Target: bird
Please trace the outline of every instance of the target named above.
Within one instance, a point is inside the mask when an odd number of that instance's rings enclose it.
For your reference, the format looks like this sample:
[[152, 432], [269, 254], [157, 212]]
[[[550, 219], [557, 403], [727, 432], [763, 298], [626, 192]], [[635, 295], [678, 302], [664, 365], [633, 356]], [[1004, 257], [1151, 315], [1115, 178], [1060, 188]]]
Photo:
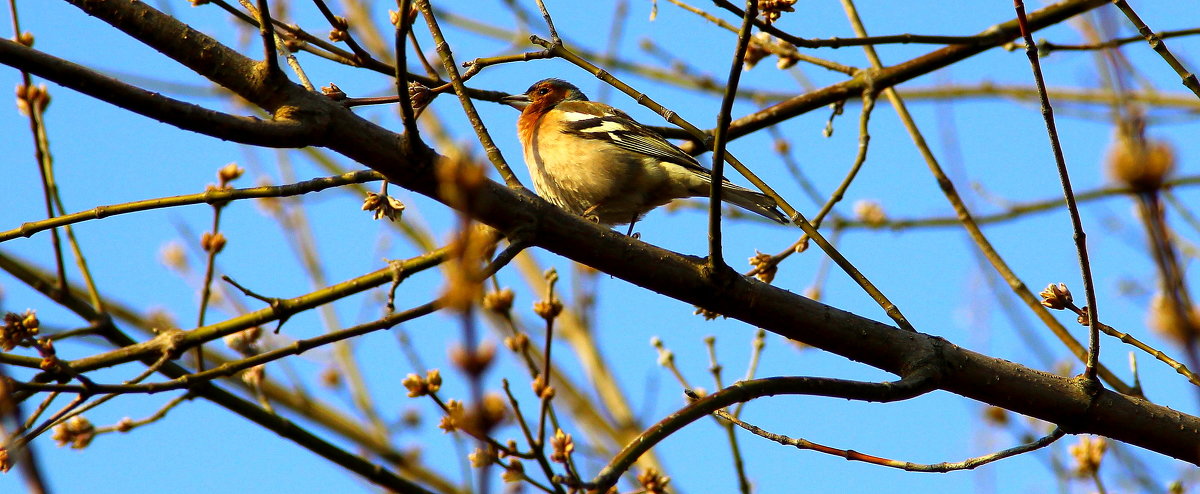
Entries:
[[[607, 226], [630, 224], [630, 234], [635, 223], [648, 212], [675, 199], [710, 196], [712, 173], [694, 158], [621, 110], [603, 103], [590, 101], [577, 87], [561, 79], [549, 78], [535, 83], [523, 93], [502, 97], [500, 102], [522, 110], [517, 122], [518, 136], [523, 146], [524, 159], [538, 195], [563, 209]], [[721, 200], [782, 224], [790, 223], [772, 198], [722, 180]]]

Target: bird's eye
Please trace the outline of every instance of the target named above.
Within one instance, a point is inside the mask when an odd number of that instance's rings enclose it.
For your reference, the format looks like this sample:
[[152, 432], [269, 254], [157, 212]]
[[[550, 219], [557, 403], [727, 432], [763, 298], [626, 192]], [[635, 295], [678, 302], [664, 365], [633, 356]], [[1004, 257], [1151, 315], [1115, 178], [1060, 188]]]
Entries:
[[547, 88], [540, 88], [537, 92], [537, 94], [541, 95], [545, 95], [549, 93], [549, 89]]

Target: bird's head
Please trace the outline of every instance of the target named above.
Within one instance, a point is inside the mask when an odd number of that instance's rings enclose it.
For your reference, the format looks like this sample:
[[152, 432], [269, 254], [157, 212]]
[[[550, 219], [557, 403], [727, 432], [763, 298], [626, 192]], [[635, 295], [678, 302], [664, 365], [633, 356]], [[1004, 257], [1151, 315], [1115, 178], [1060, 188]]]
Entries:
[[534, 114], [546, 111], [563, 101], [587, 101], [587, 97], [575, 86], [563, 80], [551, 78], [534, 83], [525, 93], [507, 96], [501, 99], [501, 103], [507, 104], [521, 110], [525, 113], [530, 113]]

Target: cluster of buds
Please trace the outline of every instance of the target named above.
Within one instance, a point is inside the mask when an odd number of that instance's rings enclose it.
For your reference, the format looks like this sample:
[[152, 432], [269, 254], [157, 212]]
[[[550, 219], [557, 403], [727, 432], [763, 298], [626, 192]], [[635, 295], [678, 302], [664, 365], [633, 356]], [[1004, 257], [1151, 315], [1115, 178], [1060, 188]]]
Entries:
[[368, 192], [361, 209], [364, 211], [372, 211], [375, 221], [387, 216], [390, 221], [395, 222], [401, 218], [402, 214], [405, 209], [405, 205], [397, 199], [389, 195], [382, 195], [371, 192]]
[[487, 179], [485, 169], [474, 161], [464, 156], [450, 156], [437, 162], [435, 174], [439, 184], [439, 195], [450, 205], [458, 209], [466, 209], [473, 197], [478, 197], [477, 193], [484, 185]]
[[38, 332], [40, 323], [34, 310], [30, 309], [21, 314], [9, 312], [4, 315], [4, 325], [0, 332], [0, 347], [5, 351], [10, 351], [23, 342], [34, 337]]
[[[461, 219], [460, 227], [450, 245], [449, 261], [445, 264], [447, 286], [441, 300], [446, 308], [464, 312], [468, 311], [483, 297], [483, 270], [486, 262], [491, 259], [498, 239], [497, 231], [482, 225], [474, 225], [465, 214]], [[477, 192], [483, 188], [487, 180], [484, 168], [468, 158], [452, 154], [449, 158], [438, 160], [435, 166], [439, 194], [444, 201], [456, 209], [465, 211], [473, 209], [472, 204], [481, 195]]]
[[482, 468], [491, 465], [497, 459], [497, 453], [491, 445], [485, 448], [476, 448], [473, 452], [468, 455], [468, 459], [472, 467], [477, 468]]
[[554, 295], [554, 287], [559, 279], [559, 276], [556, 269], [550, 268], [544, 272], [543, 276], [547, 283], [547, 292], [546, 299], [535, 302], [533, 306], [534, 312], [548, 322], [556, 318], [563, 311], [563, 304]]
[[805, 297], [814, 300], [820, 300], [823, 294], [820, 286], [815, 284], [806, 288], [801, 294]]
[[419, 82], [415, 81], [410, 81], [408, 87], [409, 98], [414, 111], [422, 109], [432, 101], [436, 95], [430, 88]]
[[523, 353], [529, 346], [529, 338], [527, 334], [522, 332], [504, 338], [503, 342], [506, 347], [507, 348], [515, 353]]
[[485, 264], [493, 255], [497, 239], [495, 231], [484, 225], [470, 223], [464, 220], [461, 230], [455, 233], [455, 238], [451, 241], [449, 259], [445, 266], [446, 287], [441, 299], [445, 307], [462, 312], [468, 311], [482, 299], [484, 287], [483, 285]]
[[484, 397], [482, 402], [467, 416], [467, 431], [476, 437], [485, 437], [497, 426], [501, 424], [507, 417], [507, 404], [501, 396], [495, 393], [489, 393]]
[[15, 41], [20, 44], [27, 47], [32, 47], [34, 43], [34, 36], [29, 32], [22, 32], [17, 36]]
[[136, 425], [133, 419], [129, 417], [124, 417], [114, 426], [114, 430], [118, 432], [125, 433], [131, 430], [136, 427]]
[[1009, 416], [1007, 410], [1003, 408], [995, 406], [986, 406], [983, 412], [984, 419], [988, 422], [998, 426], [1003, 426], [1008, 424], [1009, 420]]
[[[403, 18], [404, 22], [410, 25], [414, 22], [419, 12], [416, 5], [412, 5]], [[399, 11], [389, 10], [389, 19], [391, 24], [397, 27], [400, 27], [401, 15]]]
[[774, 261], [771, 255], [760, 252], [756, 250], [756, 255], [748, 259], [750, 264], [754, 267], [755, 275], [759, 280], [765, 283], [771, 283], [777, 273], [778, 267], [778, 263]]
[[1161, 189], [1164, 182], [1173, 170], [1175, 165], [1175, 157], [1171, 146], [1165, 142], [1148, 139], [1145, 135], [1145, 121], [1136, 118], [1129, 122], [1121, 125], [1116, 134], [1114, 142], [1109, 151], [1106, 161], [1106, 169], [1109, 176], [1138, 193], [1147, 193]]
[[746, 69], [752, 69], [759, 61], [771, 54], [766, 45], [771, 38], [768, 34], [760, 32], [752, 37], [747, 46], [743, 62]]
[[497, 426], [501, 424], [507, 417], [507, 406], [503, 398], [494, 393], [490, 393], [484, 397], [482, 402], [468, 411], [459, 400], [447, 400], [446, 405], [446, 413], [437, 426], [446, 433], [461, 430], [474, 437], [480, 438], [485, 437]]
[[452, 399], [445, 402], [445, 414], [440, 421], [438, 427], [447, 433], [453, 432], [459, 429], [464, 422], [465, 413], [462, 401]]
[[1042, 297], [1041, 305], [1053, 310], [1061, 310], [1073, 305], [1073, 297], [1067, 286], [1063, 283], [1055, 284], [1051, 283], [1042, 291], [1038, 294]]
[[1157, 333], [1178, 344], [1187, 345], [1194, 341], [1200, 333], [1200, 310], [1193, 306], [1190, 310], [1180, 307], [1181, 304], [1170, 297], [1160, 292], [1155, 294], [1151, 299], [1147, 319], [1147, 326]]
[[775, 38], [764, 32], [759, 32], [750, 38], [743, 61], [746, 69], [752, 69], [759, 61], [774, 53], [778, 58], [776, 65], [779, 70], [789, 69], [799, 61], [795, 47], [785, 41]]
[[514, 292], [509, 288], [505, 288], [500, 290], [487, 293], [483, 299], [482, 305], [484, 309], [499, 315], [507, 315], [511, 309], [515, 296]]
[[651, 338], [651, 344], [656, 350], [658, 354], [658, 365], [665, 367], [672, 367], [674, 364], [674, 356], [673, 352], [666, 348], [660, 337], [655, 336]]
[[572, 436], [563, 432], [561, 429], [556, 429], [554, 436], [551, 440], [552, 452], [550, 459], [551, 461], [564, 464], [568, 462], [575, 448]]
[[545, 378], [545, 373], [536, 377], [531, 384], [531, 388], [538, 397], [543, 400], [548, 400], [553, 398], [556, 392], [553, 386], [548, 384]]
[[853, 207], [853, 211], [857, 219], [872, 228], [877, 228], [881, 227], [886, 223], [887, 219], [886, 213], [879, 202], [871, 200], [858, 200]]
[[643, 492], [650, 494], [665, 494], [666, 488], [670, 481], [670, 477], [660, 474], [656, 469], [650, 468], [638, 474], [637, 479], [642, 488]]
[[329, 40], [335, 42], [340, 42], [348, 40], [350, 36], [348, 32], [349, 27], [349, 23], [346, 18], [339, 16], [333, 16], [331, 23], [332, 28], [328, 36]]
[[265, 364], [261, 364], [249, 368], [242, 372], [240, 376], [241, 379], [244, 383], [253, 388], [259, 388], [261, 385], [265, 376]]
[[53, 340], [46, 338], [38, 340], [34, 340], [34, 345], [42, 359], [39, 365], [39, 369], [52, 373], [56, 373], [60, 374], [67, 371], [65, 364], [57, 358]]
[[206, 232], [202, 234], [200, 243], [203, 251], [214, 254], [222, 251], [227, 242], [226, 237], [220, 232]]
[[159, 252], [160, 261], [169, 268], [182, 273], [188, 271], [188, 262], [187, 257], [182, 245], [176, 241], [172, 241], [163, 245]]
[[72, 449], [82, 449], [87, 447], [95, 436], [95, 428], [91, 422], [81, 415], [77, 415], [54, 427], [52, 435], [52, 439], [56, 442], [57, 446], [61, 447], [69, 444]]
[[242, 355], [247, 356], [251, 356], [258, 353], [256, 345], [262, 334], [262, 329], [258, 325], [247, 329], [224, 336], [224, 341], [227, 346]]
[[43, 114], [51, 99], [45, 85], [36, 85], [32, 86], [23, 84], [16, 87], [16, 97], [18, 109], [22, 115], [28, 116], [35, 113]]
[[428, 371], [424, 378], [414, 373], [410, 373], [402, 380], [402, 384], [408, 392], [408, 397], [416, 397], [425, 396], [431, 393], [435, 393], [440, 390], [442, 380], [439, 369], [433, 369]]
[[1069, 447], [1069, 452], [1075, 461], [1075, 472], [1081, 476], [1089, 476], [1093, 475], [1097, 472], [1104, 454], [1107, 448], [1107, 443], [1104, 438], [1087, 436], [1081, 436], [1078, 443]]
[[495, 345], [491, 342], [485, 341], [474, 349], [467, 349], [461, 346], [455, 346], [450, 351], [450, 359], [452, 363], [466, 375], [474, 377], [481, 376], [490, 366], [493, 363], [496, 351]]
[[508, 464], [504, 465], [505, 468], [501, 475], [502, 480], [507, 483], [514, 483], [523, 481], [526, 478], [522, 462], [517, 458], [512, 458]]
[[768, 25], [779, 19], [784, 12], [795, 12], [793, 5], [798, 1], [796, 0], [758, 0], [757, 4], [760, 14]]
[[704, 308], [700, 307], [696, 307], [693, 314], [697, 315], [701, 315], [706, 320], [714, 320], [719, 317], [726, 317], [721, 314], [711, 310]]
[[563, 304], [556, 297], [549, 300], [541, 300], [534, 303], [533, 310], [539, 316], [548, 321], [555, 319], [563, 310]]
[[219, 187], [223, 189], [229, 188], [231, 182], [241, 177], [246, 171], [233, 162], [231, 162], [219, 169], [217, 174]]
[[347, 99], [348, 95], [335, 84], [331, 82], [328, 86], [322, 86], [321, 89], [322, 94], [334, 101], [339, 101]]
[[297, 38], [293, 36], [285, 35], [280, 35], [283, 39], [283, 47], [290, 53], [295, 53], [303, 49], [307, 45], [306, 41]]

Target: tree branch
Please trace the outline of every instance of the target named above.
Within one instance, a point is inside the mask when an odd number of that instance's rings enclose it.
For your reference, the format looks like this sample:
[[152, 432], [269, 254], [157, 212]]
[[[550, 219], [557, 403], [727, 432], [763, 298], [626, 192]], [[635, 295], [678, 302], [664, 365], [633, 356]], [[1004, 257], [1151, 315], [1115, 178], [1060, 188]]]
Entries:
[[[506, 233], [522, 232], [533, 244], [637, 285], [902, 376], [917, 365], [913, 356], [936, 354], [942, 368], [939, 388], [1060, 425], [1068, 433], [1093, 432], [1200, 465], [1200, 419], [1140, 399], [1085, 385], [1081, 381], [1056, 376], [960, 348], [938, 337], [905, 331], [834, 308], [751, 279], [735, 277], [716, 287], [700, 274], [705, 260], [648, 245], [591, 223], [521, 191], [514, 191], [492, 181], [480, 187], [467, 212], [474, 218]], [[390, 182], [441, 201], [432, 168], [433, 154], [416, 156], [402, 154], [397, 135], [341, 109], [319, 96], [283, 88], [284, 95], [251, 94], [247, 99], [274, 109], [284, 99], [320, 110], [335, 123], [328, 125], [323, 143], [330, 149], [383, 173]], [[135, 22], [122, 19], [124, 6], [98, 10], [95, 6], [133, 5], [132, 0], [94, 0], [83, 8], [126, 31], [140, 31], [136, 24], [178, 24], [158, 29], [165, 33], [188, 33], [190, 37], [137, 36], [152, 46], [184, 59], [206, 51], [205, 41], [178, 22], [138, 2], [141, 17]], [[887, 77], [876, 79], [877, 88], [890, 85], [979, 52], [987, 47], [950, 47], [885, 71]], [[1053, 5], [1028, 17], [1032, 28], [1044, 26], [1102, 4], [1104, 0], [1083, 0]], [[766, 125], [768, 121], [802, 109], [820, 100], [800, 97], [742, 124], [742, 134]], [[204, 75], [221, 79], [235, 90], [257, 91], [261, 85], [231, 82], [200, 63]], [[845, 92], [864, 81], [857, 79], [833, 87]]]
[[230, 141], [269, 147], [301, 147], [315, 140], [315, 126], [313, 121], [289, 120], [265, 121], [255, 117], [234, 116], [171, 98], [130, 85], [87, 68], [27, 47], [7, 39], [0, 39], [0, 63], [24, 70], [53, 82], [131, 111], [180, 128]]

